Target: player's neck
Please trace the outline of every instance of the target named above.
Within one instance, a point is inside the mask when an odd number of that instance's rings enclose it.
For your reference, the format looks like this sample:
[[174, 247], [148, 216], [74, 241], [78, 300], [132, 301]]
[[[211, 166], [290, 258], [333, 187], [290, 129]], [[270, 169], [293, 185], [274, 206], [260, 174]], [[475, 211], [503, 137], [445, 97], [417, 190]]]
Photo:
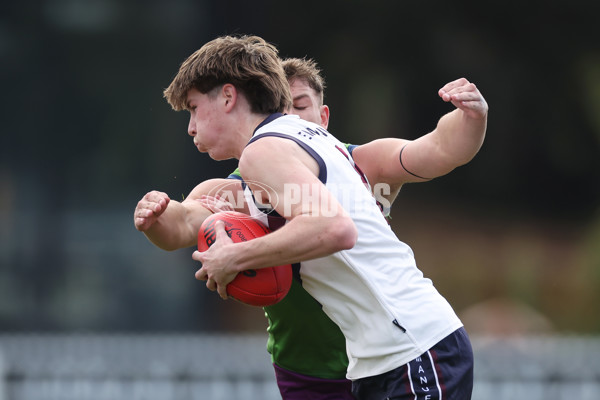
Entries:
[[249, 113], [243, 118], [243, 122], [237, 125], [236, 134], [237, 139], [236, 142], [235, 158], [239, 159], [244, 149], [254, 134], [259, 125], [270, 115], [264, 114]]

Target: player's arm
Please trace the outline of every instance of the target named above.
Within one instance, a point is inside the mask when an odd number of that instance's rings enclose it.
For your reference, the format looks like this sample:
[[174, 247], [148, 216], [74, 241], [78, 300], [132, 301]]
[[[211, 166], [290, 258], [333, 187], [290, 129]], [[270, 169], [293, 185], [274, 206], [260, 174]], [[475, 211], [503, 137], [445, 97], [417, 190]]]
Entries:
[[152, 191], [146, 194], [138, 203], [134, 213], [134, 226], [140, 231], [154, 244], [158, 247], [165, 250], [173, 250], [193, 246], [197, 243], [197, 232], [205, 218], [212, 214], [212, 211], [203, 205], [201, 200], [207, 195], [220, 194], [227, 200], [227, 191], [231, 191], [233, 198], [239, 198], [236, 191], [241, 191], [241, 185], [238, 181], [231, 179], [211, 179], [203, 182], [195, 187], [183, 202], [171, 200], [167, 194], [159, 191]]
[[403, 183], [426, 181], [446, 174], [461, 165], [468, 163], [478, 152], [484, 140], [487, 124], [488, 105], [476, 86], [465, 79], [461, 78], [445, 85], [438, 93], [443, 101], [452, 103], [456, 109], [442, 117], [433, 131], [413, 141], [391, 138], [379, 139], [357, 147], [352, 151], [353, 158], [367, 176], [372, 185], [379, 183], [388, 183], [391, 187], [394, 198]]
[[207, 280], [207, 287], [212, 290], [217, 289], [222, 298], [227, 298], [226, 286], [238, 272], [248, 269], [255, 269], [297, 262], [322, 257], [354, 246], [357, 238], [357, 231], [353, 222], [336, 199], [317, 178], [319, 167], [312, 157], [291, 140], [268, 137], [255, 141], [245, 149], [240, 162], [240, 167], [244, 172], [244, 178], [248, 181], [260, 182], [261, 198], [262, 203], [270, 202], [278, 213], [289, 221], [281, 228], [263, 237], [244, 242], [234, 244], [226, 235], [221, 224], [217, 224], [217, 240], [206, 252], [194, 252], [193, 259], [202, 262], [202, 268], [195, 274], [198, 280]]

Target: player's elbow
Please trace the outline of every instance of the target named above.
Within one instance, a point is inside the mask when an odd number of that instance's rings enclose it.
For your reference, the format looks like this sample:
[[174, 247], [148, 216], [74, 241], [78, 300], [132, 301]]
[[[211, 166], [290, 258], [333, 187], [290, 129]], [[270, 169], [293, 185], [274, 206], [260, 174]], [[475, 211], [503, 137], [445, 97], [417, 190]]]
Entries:
[[151, 234], [145, 231], [144, 233], [147, 239], [154, 245], [162, 250], [171, 252], [177, 250], [188, 247], [196, 245], [196, 234], [190, 234], [185, 236], [181, 236], [176, 234], [166, 235], [161, 235]]
[[147, 235], [146, 236], [150, 242], [162, 250], [171, 252], [176, 250], [180, 248], [173, 243], [168, 241], [160, 240], [151, 237]]
[[469, 152], [471, 153], [460, 154], [456, 156], [449, 162], [448, 163], [447, 168], [448, 172], [450, 172], [456, 168], [463, 166], [469, 163], [474, 157], [476, 153], [474, 152]]
[[339, 251], [353, 248], [358, 238], [358, 231], [352, 219], [347, 216], [339, 217], [337, 222], [331, 225], [332, 228], [330, 234], [331, 239], [330, 243], [334, 246], [334, 251]]
[[160, 246], [157, 246], [161, 248], [161, 249], [170, 252], [174, 252], [172, 251], [178, 250], [181, 248], [173, 244], [164, 244]]
[[454, 146], [440, 147], [435, 158], [434, 157], [435, 163], [431, 163], [436, 166], [435, 177], [445, 175], [450, 172], [459, 167], [467, 164], [473, 160], [481, 148], [481, 142], [472, 141], [464, 144], [461, 146]]

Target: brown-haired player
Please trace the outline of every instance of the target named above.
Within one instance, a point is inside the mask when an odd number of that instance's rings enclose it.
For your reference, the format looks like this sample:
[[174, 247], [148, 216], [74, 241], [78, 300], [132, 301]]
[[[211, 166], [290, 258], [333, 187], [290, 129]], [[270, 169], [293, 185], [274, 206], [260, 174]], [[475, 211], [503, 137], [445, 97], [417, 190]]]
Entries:
[[[401, 172], [396, 176], [398, 187], [404, 181], [416, 181], [422, 178], [416, 178], [413, 174], [405, 172]], [[473, 101], [481, 103], [483, 111], [483, 119], [485, 123], [485, 115], [487, 115], [487, 107], [483, 99], [478, 93], [475, 88], [475, 94], [474, 99]], [[432, 177], [440, 175], [447, 172], [454, 167], [463, 163], [465, 157], [460, 157], [460, 159], [459, 160], [454, 162], [454, 166], [452, 168], [448, 169], [448, 167], [445, 167], [439, 170], [437, 175], [433, 174], [429, 176]], [[361, 378], [356, 380], [357, 385], [357, 392], [358, 394], [362, 393], [360, 387], [365, 387], [365, 385], [361, 385], [361, 383], [366, 382], [370, 384], [372, 383], [372, 380], [365, 378]], [[454, 86], [453, 90], [458, 91], [456, 92], [461, 92], [461, 90], [456, 90], [454, 89], [459, 88], [462, 86], [468, 86], [472, 92], [473, 86], [464, 80], [460, 80], [460, 84], [453, 83], [455, 84], [448, 86]], [[165, 208], [166, 204], [159, 202], [154, 205], [160, 209], [158, 210], [153, 210], [156, 211], [160, 216], [160, 214], [163, 210]], [[403, 146], [409, 143], [408, 141], [403, 141], [396, 139], [390, 139], [399, 142], [399, 143], [394, 142], [395, 144], [402, 145], [402, 146], [398, 147], [398, 153], [399, 153]], [[455, 97], [455, 98], [450, 97], [452, 96], [451, 94], [441, 93], [441, 94], [445, 100], [450, 100], [459, 101], [459, 99]], [[481, 134], [479, 142], [479, 144], [475, 143], [473, 147], [475, 149], [473, 150], [469, 150], [474, 153], [469, 157], [472, 157], [479, 147], [480, 143], [480, 140], [484, 139], [483, 138], [483, 134]], [[409, 154], [409, 149], [413, 148], [418, 149], [420, 146], [417, 145], [417, 141], [411, 143], [415, 143], [415, 147], [411, 144], [411, 147], [406, 147], [405, 150], [405, 154]], [[368, 145], [357, 147], [354, 151], [356, 155], [357, 150], [362, 148], [369, 149], [369, 143]], [[137, 225], [139, 230], [141, 227], [143, 231], [143, 224], [138, 224], [138, 220], [136, 217], [136, 227]], [[410, 165], [417, 169], [414, 170], [419, 171], [419, 167], [417, 163], [414, 163]], [[172, 201], [169, 206], [170, 207], [166, 207], [166, 210], [164, 214], [162, 214], [163, 216], [168, 213], [167, 212], [173, 203]], [[430, 135], [434, 136], [435, 134], [440, 132], [433, 131]], [[401, 160], [398, 158], [396, 158], [396, 163], [399, 164]], [[377, 182], [376, 178], [371, 180], [373, 182]], [[362, 153], [365, 154], [370, 154], [368, 153], [370, 152], [366, 151]], [[323, 115], [319, 111], [318, 115]], [[389, 148], [386, 150], [390, 151], [389, 146], [386, 146]], [[158, 219], [163, 218], [161, 215]], [[328, 117], [328, 111], [327, 113], [327, 119]], [[369, 172], [367, 172], [367, 175], [369, 175]], [[407, 175], [404, 178], [403, 175]], [[310, 218], [316, 218], [314, 216]], [[324, 397], [318, 397], [321, 398], [326, 398]], [[482, 130], [485, 131], [485, 128]], [[397, 154], [396, 154], [397, 157], [399, 155]], [[293, 85], [292, 83], [292, 87], [293, 89]], [[443, 164], [441, 165], [445, 165], [447, 164]], [[145, 218], [141, 218], [142, 220]], [[370, 393], [371, 389], [369, 389]], [[476, 97], [479, 96], [478, 98]], [[227, 101], [226, 99], [225, 102]], [[326, 122], [325, 125], [326, 127]], [[137, 215], [137, 210], [136, 213]], [[195, 233], [194, 236], [195, 238]], [[364, 380], [367, 379], [366, 381]]]

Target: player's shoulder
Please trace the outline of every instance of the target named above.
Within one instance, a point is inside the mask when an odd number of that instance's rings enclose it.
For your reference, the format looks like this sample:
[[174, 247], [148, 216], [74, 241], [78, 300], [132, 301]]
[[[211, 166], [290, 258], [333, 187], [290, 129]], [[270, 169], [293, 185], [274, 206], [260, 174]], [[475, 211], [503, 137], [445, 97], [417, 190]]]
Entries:
[[278, 158], [278, 156], [288, 153], [296, 146], [294, 142], [288, 139], [288, 137], [279, 135], [266, 135], [258, 140], [251, 141], [243, 150], [239, 163], [240, 169], [244, 170], [248, 162], [265, 162], [271, 159]]
[[254, 136], [251, 141], [256, 139], [260, 136], [266, 136], [289, 135], [294, 136], [301, 135], [306, 136], [307, 134], [312, 135], [320, 135], [327, 136], [331, 135], [327, 130], [318, 124], [301, 119], [298, 115], [293, 115], [281, 114], [275, 117], [273, 115], [263, 121], [256, 130]]
[[255, 136], [258, 135], [274, 131], [284, 130], [293, 126], [297, 126], [303, 122], [297, 115], [276, 113], [270, 115], [264, 120], [258, 126], [255, 131]]

